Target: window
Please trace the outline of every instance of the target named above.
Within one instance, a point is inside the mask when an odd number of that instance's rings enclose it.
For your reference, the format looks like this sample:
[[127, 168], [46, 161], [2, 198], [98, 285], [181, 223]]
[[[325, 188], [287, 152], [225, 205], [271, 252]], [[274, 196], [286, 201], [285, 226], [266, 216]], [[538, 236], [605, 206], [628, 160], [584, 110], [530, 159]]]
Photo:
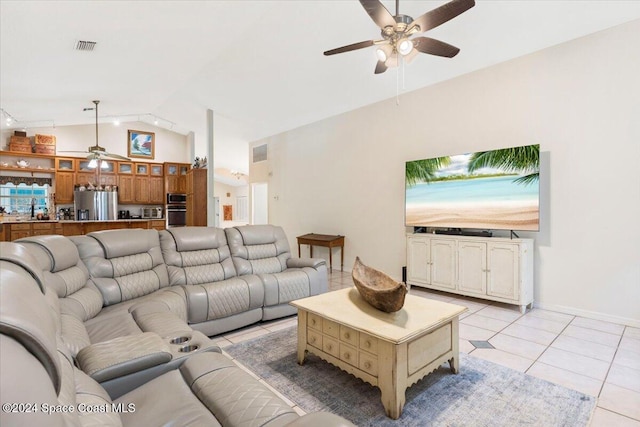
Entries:
[[5, 212], [9, 213], [30, 214], [32, 203], [33, 203], [35, 213], [48, 207], [49, 191], [49, 184], [40, 185], [36, 184], [28, 185], [24, 183], [17, 184], [11, 183], [4, 183], [0, 185], [0, 206], [5, 207]]

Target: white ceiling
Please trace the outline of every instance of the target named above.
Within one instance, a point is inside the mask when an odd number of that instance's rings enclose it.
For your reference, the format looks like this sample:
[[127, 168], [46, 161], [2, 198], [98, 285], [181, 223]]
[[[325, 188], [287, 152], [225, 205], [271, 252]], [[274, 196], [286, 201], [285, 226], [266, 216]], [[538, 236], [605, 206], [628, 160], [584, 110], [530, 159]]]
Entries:
[[[376, 60], [373, 47], [325, 58], [322, 51], [360, 41], [379, 38], [379, 31], [357, 0], [213, 1], [0, 1], [0, 106], [21, 123], [52, 121], [57, 125], [93, 123], [95, 113], [81, 111], [95, 99], [101, 99], [100, 116], [151, 113], [175, 123], [172, 129], [183, 134], [194, 130], [197, 144], [206, 143], [206, 108], [215, 111], [215, 166], [248, 172], [248, 142], [396, 96], [398, 75], [395, 69], [381, 75], [373, 75]], [[404, 91], [410, 91], [626, 22], [640, 18], [640, 1], [592, 0], [478, 0], [475, 7], [427, 34], [461, 48], [460, 54], [452, 59], [421, 55], [404, 69]], [[446, 1], [400, 1], [401, 13], [416, 17]], [[93, 53], [73, 50], [78, 39], [98, 42]], [[393, 13], [394, 1], [383, 1]]]

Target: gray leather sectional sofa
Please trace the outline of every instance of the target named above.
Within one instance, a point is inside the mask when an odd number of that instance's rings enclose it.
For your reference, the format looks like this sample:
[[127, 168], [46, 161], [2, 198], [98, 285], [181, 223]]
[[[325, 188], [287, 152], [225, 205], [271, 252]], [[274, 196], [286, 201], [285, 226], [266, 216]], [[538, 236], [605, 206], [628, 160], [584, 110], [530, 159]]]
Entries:
[[[159, 232], [152, 230], [112, 230], [68, 238], [61, 236], [38, 236], [0, 245], [0, 317], [1, 402], [15, 404], [15, 409], [1, 412], [0, 425], [223, 425], [227, 426], [350, 425], [344, 419], [323, 412], [299, 417], [288, 405], [226, 357], [208, 337], [256, 322], [293, 314], [288, 301], [327, 291], [327, 271], [323, 260], [293, 260], [282, 228], [270, 226], [249, 226], [223, 230], [205, 227], [188, 227]], [[43, 413], [43, 409], [72, 408], [75, 412]], [[24, 412], [29, 404], [39, 412]], [[97, 411], [78, 411], [93, 406]]]

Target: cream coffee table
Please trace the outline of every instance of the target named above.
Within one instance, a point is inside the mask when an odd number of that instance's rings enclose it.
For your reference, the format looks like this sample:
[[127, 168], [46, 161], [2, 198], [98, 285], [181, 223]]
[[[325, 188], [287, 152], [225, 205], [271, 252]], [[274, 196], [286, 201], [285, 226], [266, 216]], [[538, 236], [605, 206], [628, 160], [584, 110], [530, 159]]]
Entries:
[[294, 301], [289, 304], [298, 308], [298, 334], [297, 355], [298, 363], [303, 365], [307, 351], [311, 352], [328, 362], [380, 389], [382, 402], [388, 416], [394, 420], [400, 417], [405, 401], [405, 390], [448, 360], [453, 373], [459, 373], [458, 316], [468, 308], [410, 295], [406, 296], [404, 307], [396, 313], [387, 313], [377, 310], [362, 299], [355, 287], [336, 291]]

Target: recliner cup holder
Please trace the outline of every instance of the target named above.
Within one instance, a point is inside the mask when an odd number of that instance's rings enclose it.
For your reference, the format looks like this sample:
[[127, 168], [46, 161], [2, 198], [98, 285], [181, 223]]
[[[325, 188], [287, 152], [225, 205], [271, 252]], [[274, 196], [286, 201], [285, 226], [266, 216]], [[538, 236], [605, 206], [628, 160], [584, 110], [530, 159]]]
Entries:
[[181, 352], [186, 353], [195, 351], [201, 347], [198, 345], [188, 345], [182, 347], [177, 351]]
[[171, 344], [182, 344], [186, 342], [191, 340], [191, 337], [187, 336], [180, 336], [178, 337], [172, 338], [170, 341]]

